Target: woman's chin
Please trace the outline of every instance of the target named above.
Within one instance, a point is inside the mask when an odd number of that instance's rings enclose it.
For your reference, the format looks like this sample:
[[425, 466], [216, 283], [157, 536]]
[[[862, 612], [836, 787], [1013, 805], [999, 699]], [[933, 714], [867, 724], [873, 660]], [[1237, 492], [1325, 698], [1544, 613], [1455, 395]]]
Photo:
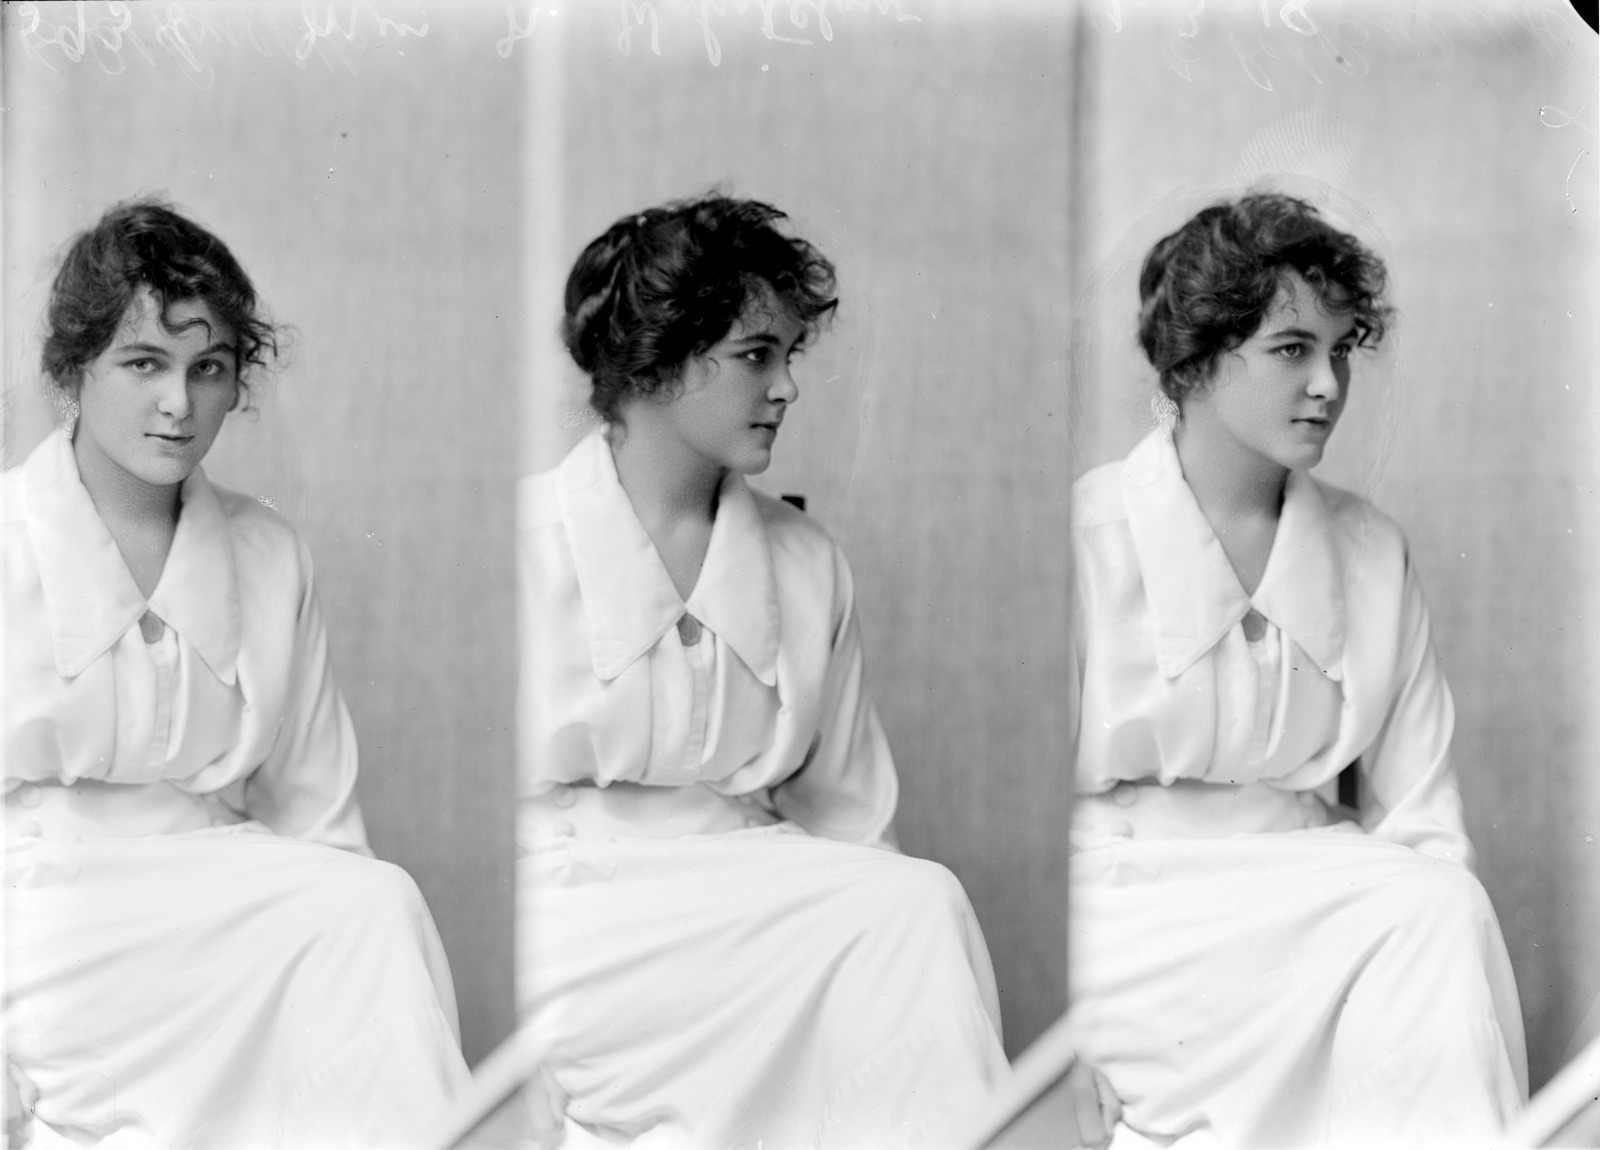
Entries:
[[747, 476], [754, 476], [765, 472], [771, 465], [773, 456], [771, 448], [767, 448], [751, 451], [738, 461], [731, 469]]

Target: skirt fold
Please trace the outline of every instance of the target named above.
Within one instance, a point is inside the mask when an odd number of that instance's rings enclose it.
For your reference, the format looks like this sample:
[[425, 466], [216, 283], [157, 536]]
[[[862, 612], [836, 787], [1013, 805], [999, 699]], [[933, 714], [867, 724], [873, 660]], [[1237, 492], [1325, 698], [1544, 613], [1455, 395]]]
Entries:
[[966, 896], [952, 874], [936, 864], [887, 851], [815, 838], [784, 824], [745, 831], [670, 839], [557, 839], [522, 860], [519, 875], [519, 998], [524, 1014], [537, 1020], [553, 1042], [550, 1073], [567, 1099], [567, 1117], [607, 1137], [698, 1148], [930, 1147], [1009, 1071], [999, 1041], [998, 1003], [988, 955]]
[[9, 929], [6, 1010], [10, 1060], [38, 1091], [36, 1119], [80, 1142], [145, 1137], [164, 1147], [389, 1147], [411, 1143], [469, 1080], [458, 1042], [453, 994], [444, 953], [428, 910], [410, 877], [392, 864], [270, 834], [253, 823], [211, 830], [136, 839], [38, 840], [8, 849]]
[[1209, 1129], [1223, 1146], [1370, 1145], [1469, 1142], [1493, 1137], [1526, 1097], [1526, 1067], [1519, 1005], [1504, 942], [1487, 896], [1470, 872], [1342, 826], [1287, 833], [1242, 835], [1210, 840], [1140, 840], [1096, 847], [1073, 855], [1073, 988], [1084, 1056], [1104, 1071], [1124, 1101], [1124, 1120], [1137, 1132], [1164, 1139]]

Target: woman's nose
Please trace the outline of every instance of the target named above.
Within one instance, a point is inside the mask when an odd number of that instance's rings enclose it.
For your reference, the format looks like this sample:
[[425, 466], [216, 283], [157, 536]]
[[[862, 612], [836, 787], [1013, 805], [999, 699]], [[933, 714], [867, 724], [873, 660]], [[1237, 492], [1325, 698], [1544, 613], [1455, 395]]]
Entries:
[[798, 397], [798, 388], [789, 366], [783, 366], [777, 373], [768, 393], [770, 399], [776, 402], [793, 403]]
[[159, 410], [164, 414], [179, 420], [187, 418], [193, 409], [187, 383], [179, 373], [173, 372], [161, 381], [157, 404]]
[[1338, 363], [1330, 357], [1319, 360], [1307, 385], [1308, 395], [1330, 401], [1337, 400], [1342, 389]]

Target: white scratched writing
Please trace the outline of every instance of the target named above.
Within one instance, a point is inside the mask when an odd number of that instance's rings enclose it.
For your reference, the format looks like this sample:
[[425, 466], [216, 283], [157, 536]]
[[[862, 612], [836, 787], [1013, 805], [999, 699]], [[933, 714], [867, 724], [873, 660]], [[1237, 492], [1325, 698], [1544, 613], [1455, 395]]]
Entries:
[[1591, 133], [1595, 131], [1595, 127], [1577, 118], [1588, 106], [1589, 100], [1586, 99], [1575, 112], [1569, 113], [1556, 105], [1548, 104], [1541, 107], [1539, 115], [1542, 124], [1549, 128], [1561, 128], [1572, 125]]
[[[836, 16], [861, 11], [875, 11], [880, 15], [893, 16], [896, 22], [920, 22], [920, 17], [904, 11], [899, 0], [699, 0], [674, 6], [681, 12], [686, 12], [700, 30], [708, 60], [714, 66], [721, 65], [722, 44], [712, 25], [713, 16], [725, 18], [731, 9], [740, 16], [754, 8], [761, 16], [760, 32], [767, 40], [806, 46], [815, 43], [810, 37], [779, 34], [774, 15], [782, 10], [787, 19], [789, 28], [797, 32], [809, 30], [813, 18], [823, 40], [832, 42], [834, 29], [828, 15], [830, 7]], [[660, 55], [660, 34], [662, 18], [653, 0], [619, 0], [620, 25], [616, 43], [624, 55], [631, 55], [635, 31], [649, 25], [651, 53]]]
[[309, 57], [318, 39], [338, 34], [343, 36], [347, 42], [358, 41], [358, 18], [365, 13], [376, 23], [378, 36], [385, 36], [393, 29], [402, 38], [408, 35], [423, 37], [428, 33], [429, 25], [425, 23], [418, 28], [389, 19], [381, 15], [369, 0], [355, 0], [349, 6], [349, 29], [345, 29], [339, 24], [335, 3], [326, 4], [326, 18], [319, 24], [314, 10], [316, 6], [310, 3], [302, 4], [302, 11], [306, 29], [305, 36], [295, 50], [296, 59], [304, 60]]
[[532, 35], [537, 19], [541, 12], [541, 8], [535, 7], [530, 9], [526, 27], [519, 27], [514, 6], [508, 4], [506, 11], [509, 27], [508, 35], [497, 42], [496, 51], [503, 58], [509, 58], [512, 53], [515, 43]]
[[[1574, 127], [1585, 133], [1595, 134], [1595, 127], [1579, 118], [1591, 101], [1586, 97], [1574, 112], [1568, 112], [1555, 104], [1544, 104], [1539, 111], [1539, 120], [1545, 128], [1557, 130]], [[1575, 214], [1578, 209], [1571, 196], [1571, 181], [1581, 160], [1592, 153], [1583, 148], [1574, 159], [1566, 175], [1564, 193], [1571, 212]]]
[[119, 74], [125, 66], [120, 55], [125, 40], [133, 45], [153, 64], [153, 59], [132, 30], [133, 16], [127, 3], [108, 3], [105, 16], [89, 19], [84, 0], [76, 0], [72, 20], [46, 27], [39, 5], [32, 3], [22, 4], [18, 10], [19, 27], [18, 34], [25, 51], [52, 70], [57, 70], [44, 53], [46, 49], [55, 48], [68, 63], [79, 63], [87, 54], [93, 56], [97, 64], [110, 74]]
[[[111, 76], [125, 72], [129, 60], [142, 60], [149, 68], [175, 64], [190, 82], [203, 89], [212, 88], [224, 52], [242, 47], [268, 59], [277, 58], [303, 70], [314, 56], [327, 68], [356, 75], [359, 53], [381, 39], [427, 38], [431, 26], [426, 21], [398, 19], [389, 13], [395, 8], [425, 12], [415, 0], [382, 6], [377, 0], [290, 4], [276, 0], [220, 5], [198, 1], [132, 4], [122, 0], [72, 0], [71, 4], [30, 2], [17, 4], [15, 30], [26, 56], [53, 71], [88, 62]], [[607, 0], [615, 18], [615, 44], [624, 55], [631, 55], [636, 38], [647, 31], [650, 52], [661, 55], [663, 34], [673, 22], [687, 24], [702, 43], [709, 63], [720, 66], [729, 22], [748, 16], [764, 40], [803, 47], [833, 40], [839, 18], [863, 14], [920, 24], [922, 17], [907, 11], [904, 0]], [[493, 42], [501, 59], [512, 58], [516, 45], [558, 15], [557, 4], [507, 3], [505, 33]], [[1194, 12], [1203, 12], [1206, 0], [1195, 0]]]
[[338, 66], [355, 75], [351, 51], [365, 48], [372, 38], [427, 36], [428, 24], [416, 26], [386, 16], [371, 0], [355, 0], [346, 4], [301, 4], [294, 8], [278, 3], [229, 5], [172, 2], [137, 6], [113, 0], [102, 4], [76, 0], [71, 5], [27, 3], [17, 6], [17, 37], [27, 55], [55, 72], [63, 65], [91, 62], [108, 75], [124, 73], [129, 59], [140, 59], [151, 68], [175, 62], [188, 81], [203, 90], [213, 86], [215, 49], [243, 47], [265, 58], [278, 57], [302, 70], [313, 54], [331, 70]]
[[205, 26], [192, 19], [181, 4], [171, 4], [167, 11], [167, 20], [158, 27], [155, 35], [158, 44], [174, 52], [192, 71], [203, 88], [209, 88], [214, 81], [214, 73], [210, 67], [199, 60], [193, 50], [204, 43], [207, 32]]
[[617, 41], [619, 49], [625, 54], [631, 54], [633, 22], [642, 25], [648, 16], [651, 30], [650, 45], [653, 53], [660, 56], [659, 37], [659, 19], [653, 3], [636, 4], [631, 0], [624, 0], [621, 5], [622, 27]]
[[1530, 0], [1517, 8], [1428, 0], [1391, 9], [1364, 10], [1359, 20], [1335, 0], [1258, 0], [1259, 26], [1254, 15], [1241, 15], [1239, 2], [1219, 5], [1210, 0], [1186, 0], [1167, 6], [1121, 0], [1090, 0], [1087, 12], [1090, 27], [1103, 34], [1154, 33], [1162, 64], [1185, 82], [1192, 82], [1203, 66], [1220, 63], [1231, 66], [1248, 82], [1269, 93], [1295, 76], [1323, 86], [1335, 72], [1356, 78], [1370, 74], [1368, 57], [1377, 38], [1415, 54], [1432, 54], [1487, 43], [1520, 59], [1536, 53], [1567, 60], [1581, 50], [1560, 0]]
[[1566, 197], [1570, 208], [1573, 213], [1577, 213], [1577, 207], [1573, 202], [1570, 195], [1570, 185], [1572, 176], [1576, 169], [1578, 164], [1588, 153], [1586, 148], [1575, 158], [1567, 174], [1566, 187]]

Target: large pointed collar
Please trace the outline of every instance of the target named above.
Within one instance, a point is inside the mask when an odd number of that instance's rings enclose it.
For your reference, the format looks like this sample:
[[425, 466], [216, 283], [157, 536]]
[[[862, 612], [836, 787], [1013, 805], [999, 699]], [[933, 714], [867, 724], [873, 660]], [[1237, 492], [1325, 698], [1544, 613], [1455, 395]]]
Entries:
[[764, 524], [754, 497], [742, 477], [731, 473], [721, 485], [715, 522], [702, 570], [687, 603], [681, 598], [619, 481], [608, 442], [598, 429], [575, 447], [560, 467], [562, 511], [588, 620], [593, 667], [599, 679], [611, 680], [647, 651], [687, 612], [727, 642], [756, 677], [769, 686], [776, 684], [776, 660], [781, 630], [777, 591]]
[[150, 610], [175, 629], [224, 683], [234, 683], [240, 641], [241, 619], [235, 559], [229, 527], [214, 489], [198, 467], [183, 484], [178, 526], [158, 585], [149, 601], [141, 595], [116, 544], [81, 482], [70, 442], [54, 433], [23, 463], [26, 521], [37, 558], [57, 669], [67, 679], [82, 673]]
[[1123, 496], [1150, 606], [1157, 663], [1164, 677], [1179, 676], [1254, 608], [1284, 631], [1330, 678], [1341, 679], [1345, 610], [1344, 587], [1326, 504], [1315, 481], [1300, 471], [1289, 474], [1277, 531], [1264, 575], [1253, 597], [1246, 595], [1221, 545], [1183, 477], [1171, 436], [1158, 431], [1144, 439], [1123, 464]]

